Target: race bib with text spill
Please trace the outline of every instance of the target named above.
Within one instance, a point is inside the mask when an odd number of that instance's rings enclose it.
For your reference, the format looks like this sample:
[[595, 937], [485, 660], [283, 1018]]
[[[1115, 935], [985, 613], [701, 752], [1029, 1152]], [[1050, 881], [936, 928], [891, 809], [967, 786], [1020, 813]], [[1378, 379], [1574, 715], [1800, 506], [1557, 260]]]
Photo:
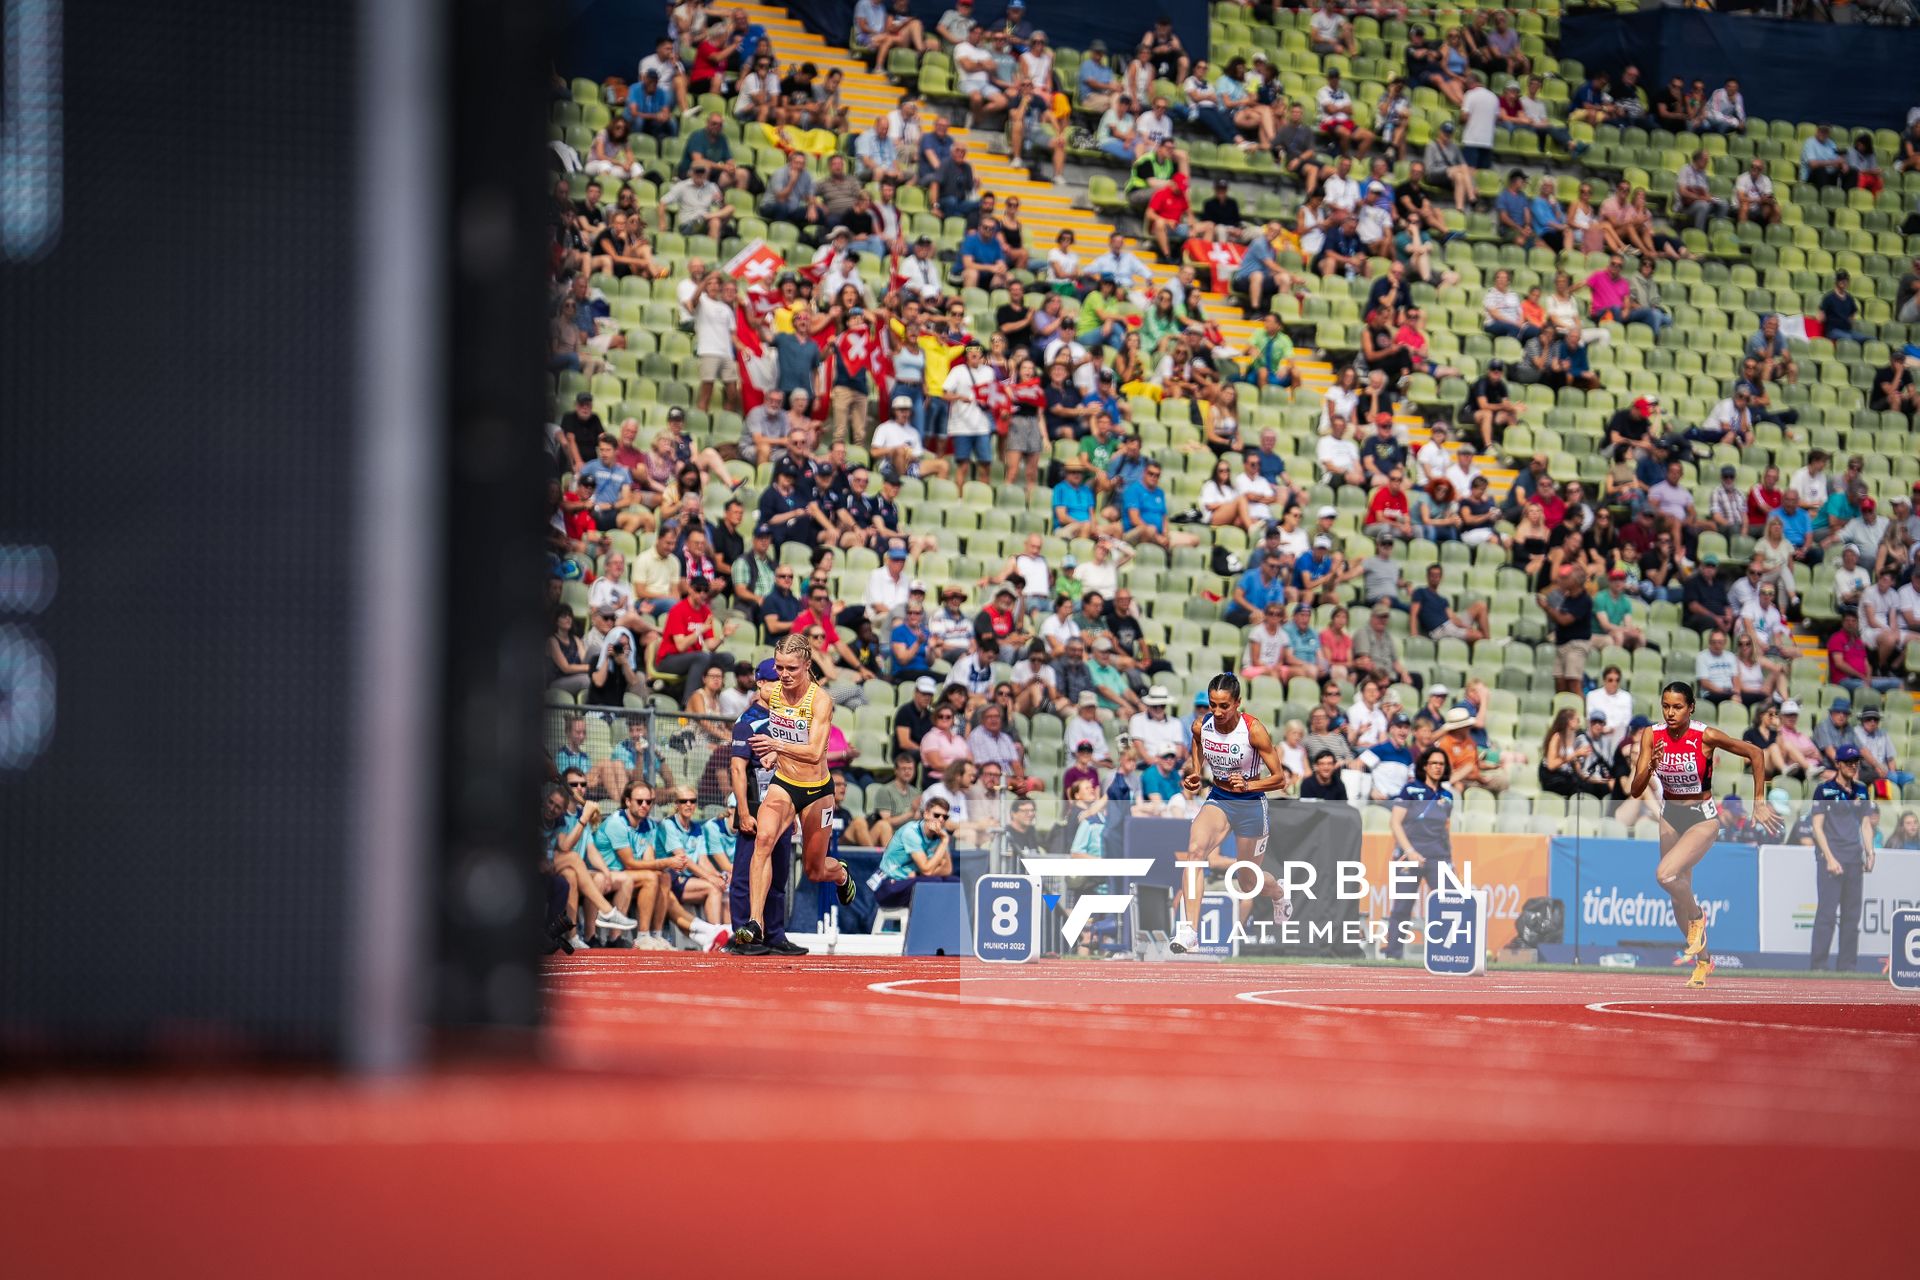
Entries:
[[808, 741], [809, 731], [809, 724], [807, 720], [785, 713], [776, 712], [770, 715], [766, 729], [767, 735], [776, 740], [791, 743], [802, 744]]

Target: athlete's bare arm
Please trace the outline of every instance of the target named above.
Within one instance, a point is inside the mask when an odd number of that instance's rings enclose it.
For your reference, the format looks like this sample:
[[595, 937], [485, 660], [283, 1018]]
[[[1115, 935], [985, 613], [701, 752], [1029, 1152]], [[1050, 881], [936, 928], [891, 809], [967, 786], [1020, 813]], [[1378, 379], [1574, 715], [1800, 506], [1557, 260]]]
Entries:
[[1201, 735], [1202, 727], [1208, 713], [1196, 714], [1191, 727], [1188, 764], [1182, 780], [1183, 789], [1189, 794], [1197, 794], [1205, 784], [1205, 770], [1203, 760]]
[[747, 792], [747, 772], [749, 765], [746, 759], [736, 757], [729, 760], [730, 783], [735, 802], [736, 828], [741, 834], [754, 835], [756, 830], [756, 823], [749, 806]]
[[1250, 743], [1266, 769], [1266, 775], [1258, 779], [1244, 780], [1234, 789], [1242, 794], [1286, 790], [1294, 780], [1280, 762], [1278, 751], [1266, 727], [1257, 720], [1243, 712], [1243, 718], [1247, 723]]
[[1716, 728], [1707, 727], [1702, 737], [1705, 749], [1725, 751], [1746, 759], [1753, 782], [1754, 794], [1752, 809], [1753, 820], [1759, 825], [1771, 829], [1779, 825], [1778, 816], [1766, 801], [1766, 770], [1763, 752], [1761, 748], [1742, 739], [1735, 738]]
[[1634, 775], [1629, 788], [1629, 796], [1639, 798], [1645, 792], [1662, 749], [1660, 736], [1663, 731], [1659, 726], [1649, 726], [1641, 731]]

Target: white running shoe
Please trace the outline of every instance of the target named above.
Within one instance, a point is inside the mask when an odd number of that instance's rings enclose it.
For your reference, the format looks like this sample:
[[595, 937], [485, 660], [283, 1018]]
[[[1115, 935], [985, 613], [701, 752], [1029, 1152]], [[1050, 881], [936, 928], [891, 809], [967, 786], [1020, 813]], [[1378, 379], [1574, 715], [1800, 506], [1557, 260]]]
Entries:
[[1183, 919], [1177, 924], [1173, 938], [1170, 944], [1170, 950], [1175, 953], [1183, 953], [1195, 950], [1198, 944], [1197, 933], [1192, 924]]
[[588, 944], [577, 931], [571, 938], [571, 946], [576, 950], [583, 950], [588, 949]]
[[674, 949], [671, 943], [657, 933], [648, 933], [636, 941], [636, 948], [654, 951], [661, 951]]
[[688, 932], [699, 950], [710, 950], [714, 939], [720, 931], [718, 926], [697, 918], [691, 920]]
[[623, 932], [632, 930], [637, 927], [637, 920], [610, 908], [598, 914], [596, 922], [598, 926]]

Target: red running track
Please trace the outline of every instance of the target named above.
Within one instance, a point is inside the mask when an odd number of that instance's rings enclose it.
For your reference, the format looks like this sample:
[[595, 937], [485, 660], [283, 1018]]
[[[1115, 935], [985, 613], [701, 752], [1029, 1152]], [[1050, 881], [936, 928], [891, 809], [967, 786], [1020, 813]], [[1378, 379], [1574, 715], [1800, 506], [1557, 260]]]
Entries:
[[1907, 1271], [1912, 1261], [1896, 1245], [1920, 1167], [1920, 1002], [1868, 981], [1719, 978], [1707, 991], [1685, 991], [1678, 974], [1497, 972], [1479, 980], [1439, 980], [1414, 971], [1329, 966], [1044, 964], [1008, 971], [956, 960], [760, 960], [618, 951], [553, 963], [547, 1070], [451, 1074], [375, 1089], [315, 1081], [40, 1082], [0, 1092], [0, 1230], [11, 1275], [96, 1275], [133, 1264], [149, 1275], [501, 1272], [605, 1264], [614, 1274], [679, 1275], [729, 1261], [794, 1276], [1330, 1275], [1419, 1266], [1425, 1274], [1622, 1275], [1682, 1267], [1691, 1276]]

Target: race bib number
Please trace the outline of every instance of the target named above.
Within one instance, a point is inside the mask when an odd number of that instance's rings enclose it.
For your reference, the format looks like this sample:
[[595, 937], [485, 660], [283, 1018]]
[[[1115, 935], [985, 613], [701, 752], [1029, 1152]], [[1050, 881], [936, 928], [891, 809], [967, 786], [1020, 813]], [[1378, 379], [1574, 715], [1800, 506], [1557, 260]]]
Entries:
[[805, 743], [808, 738], [808, 725], [805, 720], [786, 714], [775, 714], [770, 716], [767, 726], [767, 735], [777, 740], [793, 743]]
[[1696, 757], [1689, 756], [1680, 758], [1662, 757], [1659, 772], [1664, 791], [1676, 794], [1692, 794], [1703, 790]]

